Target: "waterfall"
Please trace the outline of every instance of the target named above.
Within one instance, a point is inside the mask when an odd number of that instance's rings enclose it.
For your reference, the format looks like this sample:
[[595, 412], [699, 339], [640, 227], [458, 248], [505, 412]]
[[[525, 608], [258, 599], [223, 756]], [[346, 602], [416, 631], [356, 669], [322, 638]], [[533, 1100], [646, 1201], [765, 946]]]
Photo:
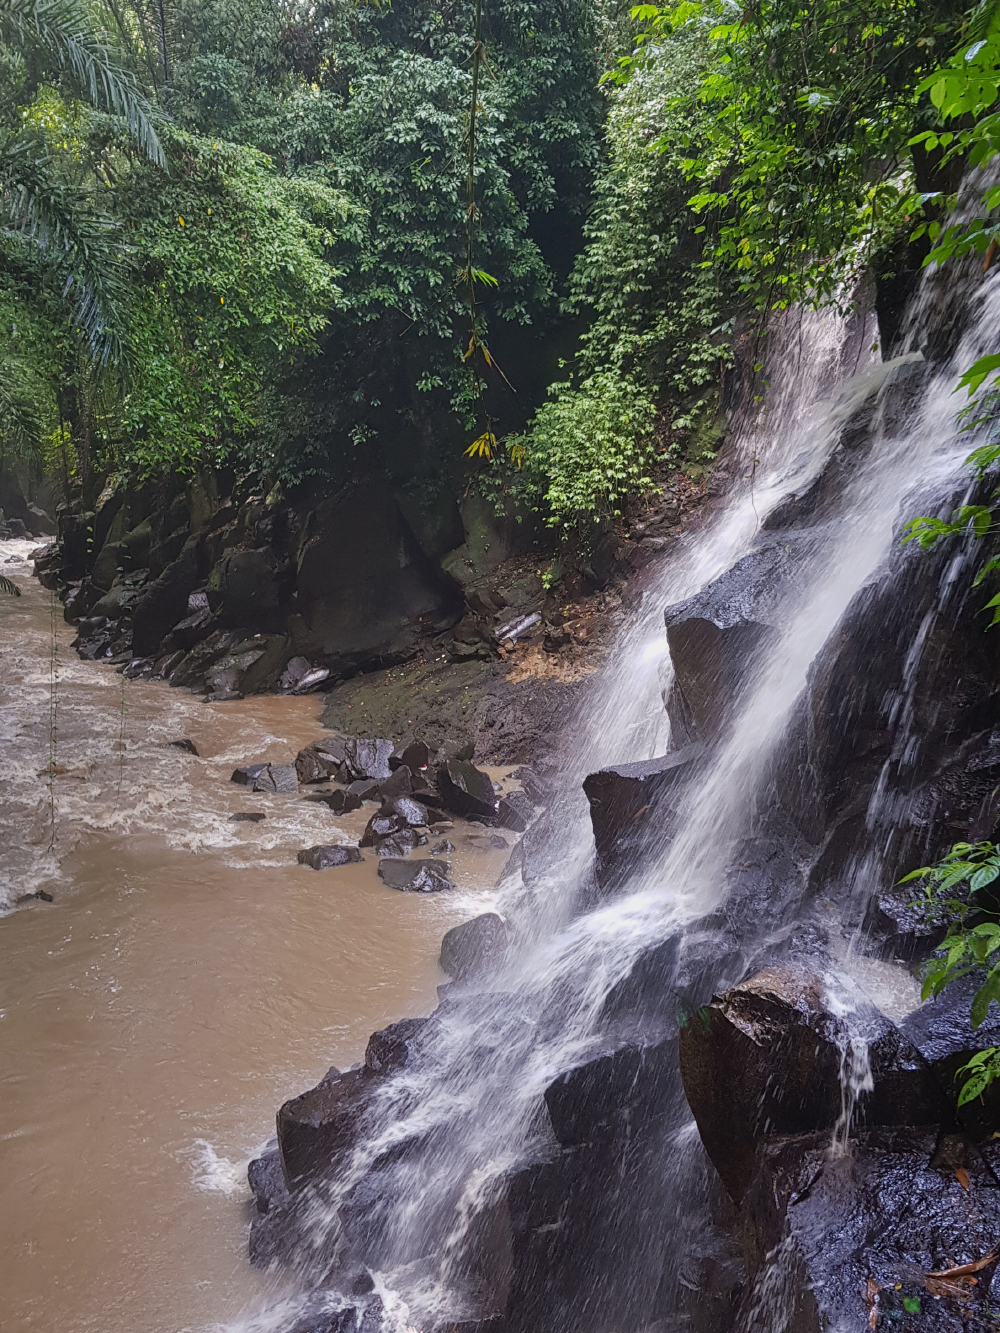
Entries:
[[[674, 991], [706, 999], [800, 923], [822, 849], [803, 838], [782, 864], [781, 893], [763, 892], [736, 922], [726, 919], [727, 900], [747, 866], [746, 849], [771, 835], [772, 815], [790, 787], [807, 789], [812, 778], [793, 745], [809, 746], [808, 702], [859, 600], [896, 569], [928, 558], [899, 544], [901, 522], [929, 506], [946, 513], [967, 478], [961, 464], [974, 442], [959, 432], [952, 392], [959, 373], [987, 348], [1000, 311], [1000, 284], [991, 274], [972, 294], [966, 332], [947, 361], [931, 366], [915, 348], [887, 363], [872, 359], [873, 327], [816, 313], [790, 316], [776, 333], [768, 361], [773, 386], [763, 409], [740, 430], [729, 463], [739, 475], [702, 525], [648, 575], [640, 607], [593, 684], [585, 714], [566, 739], [565, 787], [548, 811], [544, 837], [528, 837], [529, 877], [508, 884], [505, 906], [517, 944], [489, 993], [446, 996], [407, 1067], [378, 1086], [359, 1134], [330, 1179], [303, 1192], [293, 1272], [277, 1275], [270, 1309], [240, 1321], [244, 1331], [288, 1327], [295, 1291], [325, 1289], [329, 1310], [340, 1309], [342, 1284], [363, 1263], [399, 1326], [429, 1330], [495, 1316], [510, 1282], [510, 1237], [504, 1231], [503, 1202], [516, 1181], [540, 1180], [559, 1152], [544, 1094], [568, 1071], [619, 1053], [625, 1040], [608, 1002], [654, 947], [676, 945], [660, 978], [658, 1022], [627, 1041], [656, 1051], [672, 1040]], [[672, 744], [661, 697], [672, 686], [663, 628], [663, 609], [699, 594], [766, 539], [781, 544], [785, 528], [768, 520], [819, 485], [820, 499], [795, 528], [795, 577], [774, 588], [770, 632], [749, 662], [727, 725], [691, 770], [673, 832], [636, 864], [612, 898], [580, 895], [591, 874], [592, 842], [578, 783], [594, 767], [661, 754]], [[656, 1135], [622, 1165], [623, 1212], [599, 1219], [590, 1236], [601, 1281], [538, 1309], [562, 1309], [567, 1330], [637, 1329], [682, 1308], [689, 1254], [726, 1261], [712, 1250], [710, 1174], [675, 1074], [661, 1080]], [[859, 926], [888, 850], [895, 775], [913, 759], [914, 726], [908, 691], [933, 622], [948, 606], [965, 554], [945, 564], [928, 607], [899, 611], [908, 648], [893, 699], [894, 751], [871, 795], [867, 857], [855, 859], [848, 894], [827, 910], [831, 932], [852, 937], [845, 951], [864, 949]], [[863, 1037], [843, 1046], [844, 1107], [836, 1144], [845, 1150], [854, 1106], [870, 1084]], [[784, 1326], [765, 1307], [777, 1291], [788, 1305], [781, 1245], [753, 1297], [747, 1329]], [[842, 432], [864, 410], [866, 444], [845, 454]], [[538, 1225], [566, 1245], [566, 1222], [557, 1218]], [[941, 295], [929, 281], [918, 314]], [[841, 470], [823, 491], [834, 461]]]

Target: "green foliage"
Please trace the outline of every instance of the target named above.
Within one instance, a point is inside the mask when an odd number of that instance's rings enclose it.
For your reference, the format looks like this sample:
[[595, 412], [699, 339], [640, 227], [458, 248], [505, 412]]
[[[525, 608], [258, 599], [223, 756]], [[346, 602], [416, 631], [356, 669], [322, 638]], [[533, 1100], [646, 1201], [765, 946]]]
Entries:
[[652, 485], [648, 470], [653, 460], [655, 408], [645, 391], [632, 380], [601, 371], [574, 385], [569, 381], [551, 386], [549, 400], [537, 410], [523, 444], [525, 455], [524, 472], [527, 486], [534, 489], [548, 510], [548, 524], [568, 529], [584, 519], [589, 522], [619, 515], [624, 498], [641, 493]]
[[990, 530], [993, 514], [989, 507], [981, 505], [965, 505], [956, 510], [951, 522], [931, 517], [917, 517], [907, 522], [903, 545], [915, 540], [922, 549], [931, 549], [942, 537], [971, 532], [978, 538], [986, 536]]
[[142, 275], [131, 311], [132, 376], [122, 400], [122, 450], [126, 461], [146, 471], [191, 470], [203, 461], [220, 461], [259, 423], [268, 368], [311, 352], [340, 296], [326, 254], [352, 223], [352, 208], [342, 196], [315, 182], [280, 178], [265, 156], [253, 150], [172, 130], [167, 138], [171, 167], [166, 177], [137, 165], [115, 193], [137, 269]]
[[794, 300], [835, 301], [841, 289], [897, 228], [912, 197], [912, 173], [907, 146], [917, 124], [916, 89], [937, 43], [953, 31], [956, 16], [948, 7], [909, 0], [878, 0], [862, 9], [849, 0], [814, 6], [799, 0], [761, 0], [738, 16], [725, 0], [666, 8], [644, 5], [632, 11], [645, 27], [637, 54], [622, 61], [616, 76], [626, 81], [661, 59], [665, 36], [680, 27], [715, 20], [705, 39], [710, 53], [696, 93], [708, 112], [703, 135], [691, 141], [685, 165], [697, 188], [690, 205], [705, 217], [711, 262], [735, 269], [742, 289], [764, 308], [781, 307]]
[[584, 230], [585, 244], [570, 279], [570, 308], [591, 320], [578, 345], [576, 381], [552, 385], [550, 398], [518, 441], [525, 453], [524, 482], [555, 526], [563, 527], [619, 514], [624, 500], [640, 495], [650, 484], [649, 470], [656, 456], [677, 460], [696, 438], [702, 421], [716, 409], [716, 390], [731, 357], [726, 309], [732, 295], [724, 272], [705, 266], [697, 220], [685, 204], [690, 191], [684, 168], [684, 144], [702, 131], [706, 115], [690, 91], [697, 87], [706, 65], [706, 25], [693, 22], [662, 34], [662, 51], [630, 79], [610, 88], [607, 126], [608, 158], [596, 184], [593, 209]]
[[[78, 0], [0, 0], [0, 84], [10, 135], [0, 139], [0, 185], [12, 224], [0, 238], [0, 290], [35, 288], [52, 336], [44, 364], [30, 373], [46, 385], [38, 421], [21, 412], [25, 394], [8, 395], [4, 447], [31, 436], [40, 450], [53, 430], [51, 405], [58, 398], [83, 475], [93, 448], [122, 470], [146, 473], [226, 458], [288, 484], [340, 468], [364, 442], [402, 430], [427, 431], [444, 410], [468, 418], [483, 375], [499, 385], [503, 371], [485, 360], [473, 386], [463, 371], [464, 341], [457, 335], [469, 226], [465, 194], [465, 149], [469, 127], [472, 0], [443, 9], [429, 0], [398, 0], [392, 7], [337, 0], [320, 8], [262, 0], [173, 0], [169, 7], [132, 0], [82, 10]], [[476, 245], [473, 282], [487, 320], [523, 324], [555, 316], [559, 283], [569, 267], [597, 161], [600, 116], [592, 6], [569, 0], [495, 0], [484, 7], [484, 57], [474, 164]], [[534, 220], [559, 212], [559, 224], [532, 236]]]
[[18, 585], [4, 576], [0, 576], [0, 593], [16, 597], [21, 597], [21, 591]]
[[[949, 931], [933, 959], [924, 967], [922, 998], [939, 995], [947, 985], [969, 974], [985, 974], [971, 1004], [970, 1021], [975, 1030], [985, 1022], [992, 1002], [1000, 1003], [1000, 926], [992, 920], [967, 925], [969, 918], [982, 912], [982, 905], [975, 896], [1000, 879], [1000, 847], [989, 841], [955, 844], [939, 862], [913, 871], [899, 882], [922, 881], [925, 895], [916, 905], [929, 922], [950, 921]], [[968, 1075], [959, 1093], [959, 1107], [980, 1096], [1000, 1075], [1000, 1047], [985, 1048], [957, 1072]]]

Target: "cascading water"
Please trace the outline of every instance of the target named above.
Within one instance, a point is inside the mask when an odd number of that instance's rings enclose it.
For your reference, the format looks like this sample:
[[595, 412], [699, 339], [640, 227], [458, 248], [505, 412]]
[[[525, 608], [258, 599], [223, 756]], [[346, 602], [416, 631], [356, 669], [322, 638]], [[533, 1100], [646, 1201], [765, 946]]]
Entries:
[[[509, 887], [507, 906], [517, 945], [487, 995], [460, 991], [442, 1002], [406, 1067], [376, 1090], [354, 1143], [325, 1181], [299, 1196], [292, 1276], [280, 1275], [268, 1310], [241, 1321], [242, 1329], [306, 1328], [318, 1308], [334, 1311], [351, 1299], [338, 1290], [361, 1263], [371, 1269], [391, 1321], [425, 1330], [496, 1316], [517, 1331], [559, 1320], [566, 1329], [673, 1327], [693, 1282], [687, 1267], [712, 1255], [707, 1166], [676, 1076], [661, 1077], [655, 1135], [627, 1141], [618, 1201], [609, 1216], [590, 1217], [588, 1285], [511, 1300], [512, 1268], [525, 1263], [539, 1285], [566, 1283], [557, 1273], [573, 1233], [565, 1213], [532, 1229], [532, 1246], [548, 1230], [552, 1242], [541, 1258], [509, 1230], [503, 1203], [520, 1188], [529, 1192], [569, 1147], [553, 1133], [551, 1090], [565, 1073], [621, 1052], [623, 1036], [609, 1001], [656, 946], [675, 943], [657, 978], [660, 1013], [638, 1044], [657, 1051], [670, 1047], [674, 991], [708, 996], [800, 924], [823, 848], [802, 837], [781, 864], [781, 890], [758, 895], [736, 918], [726, 918], [727, 900], [748, 865], [747, 850], [767, 840], [790, 777], [789, 736], [809, 735], [807, 705], [821, 662], [836, 661], [840, 636], [860, 596], [877, 584], [897, 546], [900, 521], [932, 503], [951, 503], [971, 442], [958, 434], [952, 390], [957, 372], [983, 351], [1000, 312], [1000, 285], [990, 277], [978, 291], [968, 333], [948, 364], [930, 371], [916, 350], [883, 365], [868, 361], [871, 331], [812, 315], [787, 329], [769, 370], [778, 391], [738, 445], [741, 478], [701, 531], [661, 565], [566, 749], [573, 783], [594, 766], [661, 753], [668, 741], [659, 695], [671, 686], [662, 643], [662, 609], [698, 595], [749, 552], [784, 542], [790, 524], [761, 527], [787, 503], [813, 497], [794, 527], [794, 575], [769, 590], [768, 631], [729, 704], [729, 722], [691, 767], [672, 834], [634, 865], [616, 896], [576, 916], [591, 854], [583, 804], [569, 788], [556, 808], [563, 833], [528, 840], [530, 878]], [[910, 644], [893, 706], [898, 746], [911, 745], [906, 683], [955, 582], [950, 569], [932, 606], [900, 631]], [[853, 1106], [871, 1083], [862, 1036], [843, 1046], [844, 1104], [835, 1144], [845, 1151]], [[826, 907], [828, 933], [856, 930], [865, 913], [856, 860], [850, 910]], [[743, 1328], [779, 1327], [766, 1280], [756, 1288]], [[868, 445], [846, 456], [841, 433], [864, 408]], [[834, 460], [841, 471], [825, 485]]]

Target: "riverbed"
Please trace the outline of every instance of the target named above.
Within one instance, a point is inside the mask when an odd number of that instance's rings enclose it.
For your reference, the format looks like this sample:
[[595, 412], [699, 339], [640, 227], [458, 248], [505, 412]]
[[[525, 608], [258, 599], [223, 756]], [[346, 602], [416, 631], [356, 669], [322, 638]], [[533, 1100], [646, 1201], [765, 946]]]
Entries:
[[[0, 957], [0, 1139], [4, 1147], [0, 1187], [0, 1326], [8, 1333], [178, 1333], [232, 1320], [254, 1306], [265, 1280], [246, 1261], [246, 1161], [272, 1132], [277, 1105], [316, 1082], [332, 1064], [342, 1068], [362, 1058], [369, 1033], [401, 1017], [428, 1012], [436, 1003], [440, 938], [451, 925], [489, 908], [506, 853], [461, 824], [453, 832], [455, 893], [403, 894], [381, 885], [372, 853], [363, 864], [319, 873], [295, 863], [299, 847], [357, 837], [374, 806], [340, 821], [305, 795], [254, 795], [229, 780], [234, 766], [257, 760], [286, 762], [320, 734], [320, 698], [261, 697], [215, 705], [157, 682], [125, 681], [111, 666], [78, 660], [59, 604], [30, 577], [30, 542], [0, 542], [0, 572], [20, 584], [22, 598], [0, 597], [0, 718], [5, 754], [4, 834], [0, 848]], [[240, 811], [266, 814], [259, 823], [230, 821]], [[168, 743], [184, 737], [195, 743], [197, 757]], [[42, 891], [54, 900], [16, 899]]]

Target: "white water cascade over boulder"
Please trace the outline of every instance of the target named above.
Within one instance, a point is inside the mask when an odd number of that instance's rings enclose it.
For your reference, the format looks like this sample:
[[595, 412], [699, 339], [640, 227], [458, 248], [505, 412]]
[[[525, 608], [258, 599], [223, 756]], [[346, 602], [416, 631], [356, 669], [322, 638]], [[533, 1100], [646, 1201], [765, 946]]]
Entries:
[[975, 1284], [939, 1274], [980, 1260], [1000, 1238], [1000, 1192], [990, 1104], [957, 1118], [952, 1076], [969, 1051], [991, 1043], [991, 1026], [973, 1035], [956, 1000], [923, 1007], [909, 969], [935, 942], [913, 932], [891, 891], [895, 880], [982, 824], [1000, 774], [996, 644], [975, 614], [986, 595], [971, 585], [988, 552], [969, 538], [927, 553], [899, 544], [904, 521], [919, 513], [949, 513], [971, 487], [952, 391], [959, 373], [988, 347], [1000, 313], [999, 282], [992, 274], [963, 294], [962, 333], [946, 356], [921, 350], [945, 293], [932, 278], [919, 296], [906, 352], [881, 363], [872, 321], [792, 314], [772, 337], [767, 404], [730, 442], [731, 487], [696, 534], [649, 572], [641, 604], [565, 746], [565, 789], [525, 838], [523, 865], [506, 887], [502, 957], [464, 974], [430, 1016], [379, 1034], [363, 1068], [337, 1073], [281, 1109], [277, 1144], [250, 1168], [256, 1204], [250, 1244], [255, 1263], [274, 1266], [272, 1299], [240, 1329], [324, 1333], [393, 1329], [592, 1333], [862, 1330], [922, 1310], [920, 1329], [963, 1329], [968, 1311], [986, 1309], [992, 1267], [979, 1267]]

